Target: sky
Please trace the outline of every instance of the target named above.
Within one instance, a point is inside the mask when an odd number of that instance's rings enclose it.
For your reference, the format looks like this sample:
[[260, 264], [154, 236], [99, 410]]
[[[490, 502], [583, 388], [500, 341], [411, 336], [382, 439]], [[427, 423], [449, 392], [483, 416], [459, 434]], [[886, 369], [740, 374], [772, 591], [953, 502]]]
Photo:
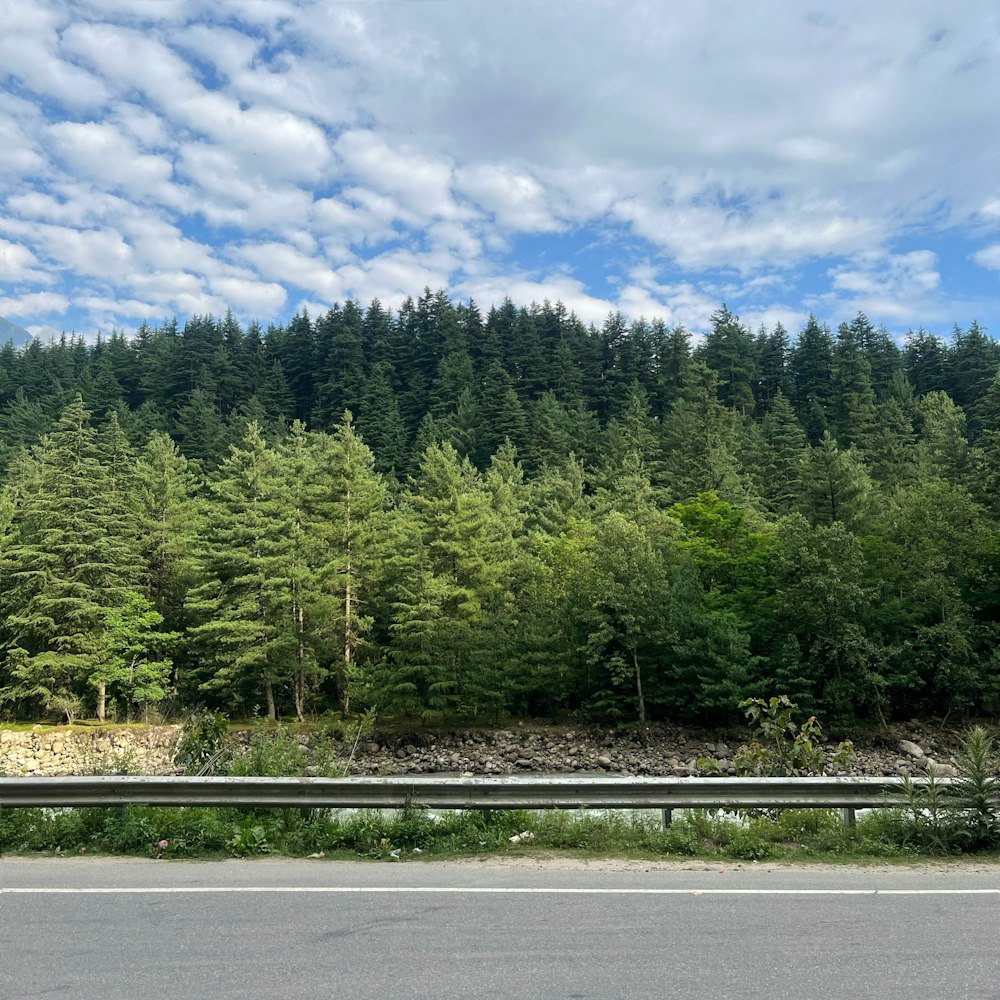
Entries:
[[70, 330], [87, 336], [231, 309], [241, 321], [284, 322], [305, 307], [313, 316], [348, 298], [394, 306], [429, 287], [487, 308], [508, 296], [518, 304], [557, 300], [598, 326], [611, 310], [703, 331], [722, 302], [752, 328], [782, 322], [794, 335], [811, 313], [834, 326], [861, 311], [899, 336], [920, 327], [943, 335], [974, 320], [1000, 335], [1000, 5], [981, 0], [809, 3], [748, 0], [371, 0], [351, 3], [250, 0], [0, 0], [0, 315], [42, 338]]

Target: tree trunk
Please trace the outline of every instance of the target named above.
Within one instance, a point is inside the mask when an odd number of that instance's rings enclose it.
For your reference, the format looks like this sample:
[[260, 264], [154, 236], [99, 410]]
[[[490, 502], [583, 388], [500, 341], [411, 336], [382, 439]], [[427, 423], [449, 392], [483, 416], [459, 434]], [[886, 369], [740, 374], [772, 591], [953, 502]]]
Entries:
[[99, 723], [105, 723], [106, 707], [106, 683], [102, 681], [98, 685], [97, 690], [98, 694], [97, 707], [97, 717]]
[[294, 681], [294, 696], [296, 716], [298, 722], [304, 722], [304, 676], [302, 670], [298, 668]]
[[350, 489], [346, 495], [346, 523], [347, 557], [345, 581], [345, 599], [344, 652], [342, 673], [338, 679], [338, 694], [342, 717], [346, 719], [349, 715], [350, 703], [349, 681], [354, 652], [354, 638], [352, 624], [352, 591], [351, 498]]
[[354, 650], [354, 638], [351, 626], [351, 617], [352, 597], [350, 575], [348, 575], [345, 593], [345, 636], [343, 665], [341, 675], [338, 679], [338, 694], [342, 716], [346, 719], [349, 715], [350, 701], [349, 680]]
[[645, 725], [646, 719], [646, 714], [642, 687], [641, 672], [637, 654], [637, 650], [633, 649], [632, 654], [636, 687], [640, 723]]
[[304, 722], [304, 691], [305, 687], [304, 668], [305, 655], [304, 634], [304, 610], [300, 605], [296, 612], [296, 618], [298, 638], [297, 655], [297, 663], [294, 681], [294, 695], [296, 716], [298, 722]]
[[266, 675], [263, 679], [266, 699], [267, 717], [270, 721], [276, 721], [276, 706], [272, 682]]

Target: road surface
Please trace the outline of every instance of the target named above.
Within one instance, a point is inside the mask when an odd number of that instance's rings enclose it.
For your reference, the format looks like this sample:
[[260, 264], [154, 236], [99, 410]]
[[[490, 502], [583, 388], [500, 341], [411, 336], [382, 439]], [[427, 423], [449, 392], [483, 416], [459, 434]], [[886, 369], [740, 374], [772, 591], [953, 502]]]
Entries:
[[32, 998], [221, 1000], [479, 998], [647, 998], [684, 1000], [854, 998], [951, 1000], [1000, 997], [1000, 868], [912, 870], [771, 869], [754, 865], [741, 870], [558, 870], [433, 863], [384, 864], [286, 861], [174, 862], [76, 858], [51, 860], [0, 859], [0, 997], [9, 1000]]

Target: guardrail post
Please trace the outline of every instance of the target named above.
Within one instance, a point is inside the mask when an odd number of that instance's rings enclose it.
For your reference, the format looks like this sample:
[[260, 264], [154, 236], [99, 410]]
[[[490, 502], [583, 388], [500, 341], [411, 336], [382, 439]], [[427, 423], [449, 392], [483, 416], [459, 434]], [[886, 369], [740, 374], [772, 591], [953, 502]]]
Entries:
[[847, 807], [843, 809], [843, 818], [845, 825], [851, 828], [856, 827], [856, 813], [855, 808]]
[[663, 808], [661, 811], [662, 826], [663, 830], [667, 830], [672, 825], [672, 809], [668, 808]]

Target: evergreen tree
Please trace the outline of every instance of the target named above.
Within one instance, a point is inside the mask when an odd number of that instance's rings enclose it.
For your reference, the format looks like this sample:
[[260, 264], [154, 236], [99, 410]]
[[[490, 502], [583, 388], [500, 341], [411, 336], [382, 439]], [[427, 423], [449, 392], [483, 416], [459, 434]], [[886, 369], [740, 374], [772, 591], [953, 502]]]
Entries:
[[188, 401], [179, 410], [175, 426], [174, 436], [186, 457], [198, 462], [206, 469], [214, 469], [223, 458], [223, 445], [226, 438], [225, 425], [209, 393], [198, 387], [192, 392]]
[[199, 484], [191, 463], [165, 433], [154, 432], [137, 458], [135, 474], [139, 489], [140, 546], [144, 562], [148, 569], [148, 592], [156, 612], [161, 616], [167, 631], [183, 631], [187, 623], [184, 611], [184, 602], [188, 591], [196, 582], [196, 540], [202, 527], [203, 511], [198, 494]]
[[700, 359], [719, 376], [718, 388], [719, 398], [728, 406], [745, 415], [754, 411], [753, 387], [757, 381], [758, 369], [755, 343], [751, 334], [739, 323], [739, 319], [724, 306], [712, 314], [712, 327], [698, 353]]
[[831, 378], [832, 372], [833, 342], [827, 328], [819, 325], [814, 316], [810, 315], [808, 322], [799, 335], [791, 354], [790, 371], [795, 389], [795, 403], [797, 412], [811, 442], [816, 443], [822, 436], [827, 427], [828, 415], [832, 392]]
[[864, 442], [873, 432], [876, 419], [875, 393], [872, 387], [871, 368], [863, 350], [861, 339], [868, 325], [862, 313], [853, 324], [840, 324], [832, 360], [832, 416], [838, 442], [845, 447]]
[[853, 449], [841, 450], [832, 436], [827, 431], [818, 445], [811, 447], [802, 462], [801, 480], [802, 484], [798, 506], [814, 525], [830, 525], [840, 521], [850, 529], [861, 529], [871, 512], [872, 484], [861, 458]]
[[241, 446], [232, 447], [230, 456], [221, 464], [218, 481], [212, 483], [212, 497], [198, 563], [203, 582], [189, 594], [187, 605], [202, 621], [191, 630], [192, 639], [210, 653], [218, 668], [202, 685], [206, 690], [221, 689], [244, 701], [253, 689], [263, 695], [269, 720], [277, 717], [276, 686], [293, 679], [297, 638], [295, 630], [293, 582], [293, 511], [288, 503], [276, 455], [267, 446], [256, 424], [251, 425]]
[[407, 435], [401, 412], [398, 398], [392, 386], [391, 367], [388, 362], [378, 362], [365, 386], [358, 423], [358, 428], [365, 441], [372, 449], [378, 470], [387, 473], [404, 470], [406, 464], [407, 448]]
[[3, 601], [8, 637], [6, 648], [8, 683], [2, 693], [4, 700], [30, 700], [61, 711], [69, 718], [75, 715], [90, 686], [97, 690], [97, 717], [103, 720], [106, 686], [99, 672], [108, 643], [107, 613], [124, 605], [143, 575], [137, 540], [107, 499], [111, 483], [101, 461], [96, 433], [89, 425], [90, 414], [79, 397], [64, 410], [54, 429], [36, 450], [35, 491], [22, 493], [2, 555]]
[[805, 433], [788, 399], [779, 390], [762, 422], [762, 440], [756, 463], [755, 476], [760, 494], [768, 503], [769, 509], [779, 514], [790, 513], [800, 489], [802, 465], [802, 458], [808, 445]]
[[429, 446], [422, 457], [419, 475], [407, 500], [406, 522], [397, 522], [404, 536], [393, 606], [391, 662], [383, 683], [390, 702], [409, 711], [421, 706], [431, 716], [459, 708], [472, 714], [494, 710], [502, 700], [505, 683], [492, 649], [505, 628], [507, 599], [502, 521], [494, 513], [489, 495], [470, 463], [461, 461], [453, 447], [447, 443]]
[[317, 353], [323, 356], [315, 409], [315, 420], [318, 427], [331, 428], [345, 410], [359, 412], [365, 377], [365, 363], [363, 346], [364, 330], [364, 317], [357, 303], [349, 299], [342, 308], [336, 306], [316, 322]]
[[479, 408], [480, 422], [477, 440], [476, 464], [483, 467], [506, 439], [518, 447], [523, 447], [527, 437], [527, 424], [523, 408], [507, 373], [498, 362], [492, 362], [484, 377]]
[[770, 333], [762, 326], [757, 336], [755, 350], [758, 366], [758, 374], [755, 392], [758, 403], [758, 410], [766, 413], [770, 410], [773, 401], [780, 394], [788, 398], [794, 391], [789, 366], [791, 350], [789, 335], [781, 323], [777, 323]]
[[920, 430], [917, 450], [919, 462], [924, 475], [938, 477], [956, 483], [964, 483], [970, 467], [970, 453], [965, 435], [966, 421], [964, 412], [943, 392], [930, 392], [918, 403], [918, 417], [920, 421]]
[[374, 578], [387, 495], [385, 484], [376, 471], [374, 455], [355, 433], [351, 415], [346, 412], [332, 436], [322, 438], [317, 446], [314, 479], [307, 498], [309, 544], [313, 551], [311, 559], [316, 575], [315, 619], [318, 631], [328, 651], [326, 657], [334, 681], [338, 703], [344, 718], [349, 714], [352, 688], [371, 679], [361, 677], [360, 652], [367, 647], [373, 622], [368, 594]]
[[922, 330], [907, 335], [905, 342], [904, 359], [907, 377], [917, 394], [922, 395], [932, 392], [945, 390], [947, 386], [947, 372], [949, 363], [947, 347], [939, 338]]

